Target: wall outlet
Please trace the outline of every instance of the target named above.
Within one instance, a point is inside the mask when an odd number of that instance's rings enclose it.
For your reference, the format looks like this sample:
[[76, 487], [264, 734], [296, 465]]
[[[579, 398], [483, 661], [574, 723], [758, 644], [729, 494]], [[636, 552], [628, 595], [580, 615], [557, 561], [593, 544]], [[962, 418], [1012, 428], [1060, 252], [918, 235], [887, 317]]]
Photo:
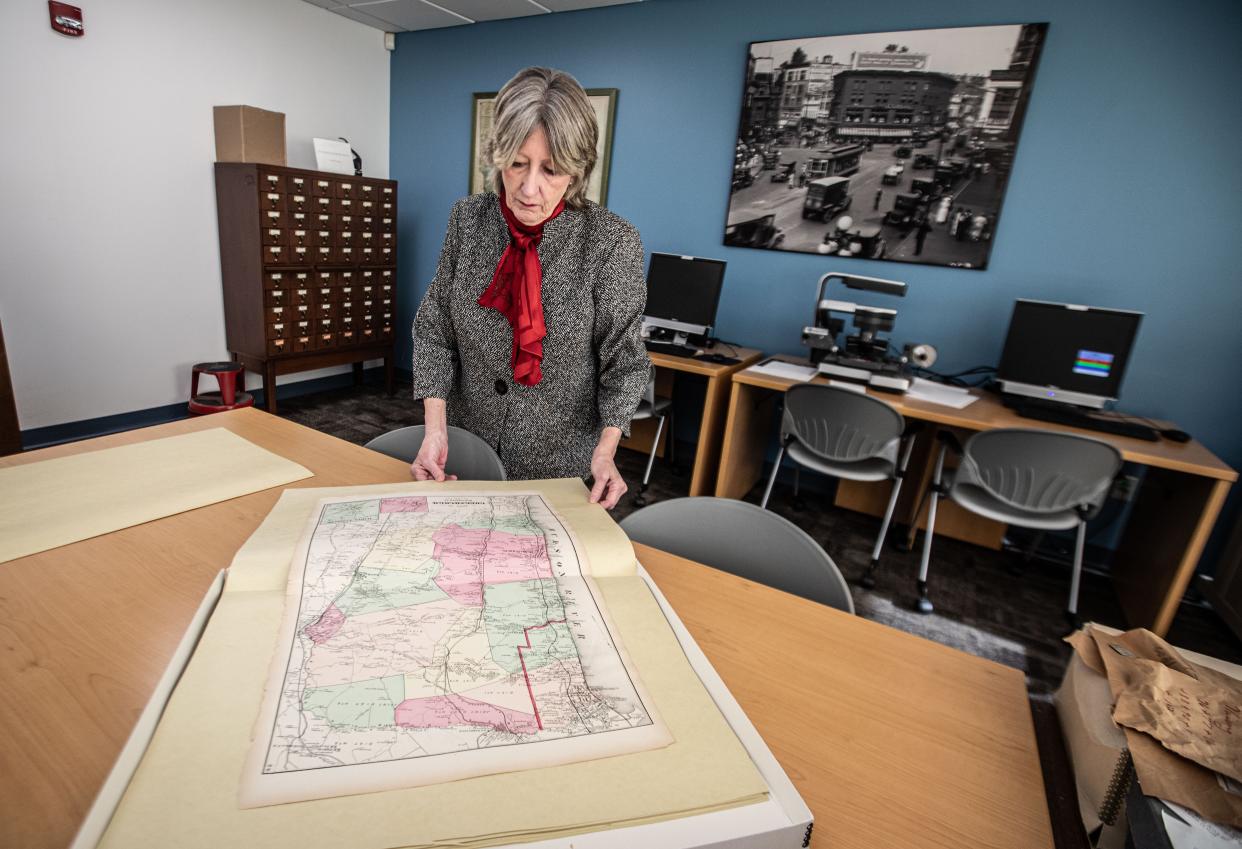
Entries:
[[1110, 493], [1110, 498], [1125, 503], [1133, 501], [1138, 487], [1138, 477], [1134, 475], [1122, 475], [1115, 480]]

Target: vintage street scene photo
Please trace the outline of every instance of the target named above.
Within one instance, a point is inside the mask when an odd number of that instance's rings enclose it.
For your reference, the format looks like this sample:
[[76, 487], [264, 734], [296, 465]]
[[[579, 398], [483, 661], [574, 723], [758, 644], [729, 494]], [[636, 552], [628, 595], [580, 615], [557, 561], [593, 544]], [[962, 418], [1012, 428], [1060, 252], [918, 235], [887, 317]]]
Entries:
[[727, 245], [980, 269], [987, 266], [1047, 24], [1035, 24], [918, 30], [752, 42], [749, 49], [724, 241]]

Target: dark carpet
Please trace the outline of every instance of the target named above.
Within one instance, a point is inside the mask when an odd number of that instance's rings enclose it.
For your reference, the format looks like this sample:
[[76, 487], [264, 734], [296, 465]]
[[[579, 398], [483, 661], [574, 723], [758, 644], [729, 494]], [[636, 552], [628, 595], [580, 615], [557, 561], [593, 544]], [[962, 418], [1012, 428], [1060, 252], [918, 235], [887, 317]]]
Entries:
[[[936, 537], [929, 581], [935, 612], [925, 616], [912, 611], [919, 550], [904, 553], [889, 545], [885, 548], [875, 590], [866, 590], [855, 583], [865, 569], [879, 524], [879, 519], [833, 507], [826, 491], [808, 492], [811, 474], [805, 474], [802, 503], [797, 506], [785, 472], [774, 489], [769, 507], [804, 529], [825, 547], [851, 585], [858, 615], [1024, 671], [1032, 697], [1041, 698], [1057, 688], [1069, 656], [1064, 615], [1069, 583], [1069, 560], [1055, 539], [1041, 547], [1040, 555], [1025, 564], [1020, 552], [997, 552], [946, 538]], [[411, 400], [408, 386], [399, 386], [394, 396], [387, 396], [379, 385], [369, 384], [281, 400], [281, 416], [360, 445], [389, 430], [422, 422], [422, 404]], [[1181, 607], [1168, 637], [1171, 644], [1242, 664], [1242, 643], [1207, 606], [1192, 595]], [[1088, 572], [1083, 575], [1079, 609], [1083, 619], [1122, 628], [1127, 627], [1106, 574]], [[688, 495], [689, 476], [657, 461], [647, 496], [652, 501]], [[617, 463], [633, 494], [638, 489], [647, 456], [622, 449]], [[635, 509], [629, 494], [613, 512], [618, 521]], [[745, 499], [758, 504], [763, 489], [757, 485]], [[692, 446], [685, 446], [682, 457], [691, 456]]]

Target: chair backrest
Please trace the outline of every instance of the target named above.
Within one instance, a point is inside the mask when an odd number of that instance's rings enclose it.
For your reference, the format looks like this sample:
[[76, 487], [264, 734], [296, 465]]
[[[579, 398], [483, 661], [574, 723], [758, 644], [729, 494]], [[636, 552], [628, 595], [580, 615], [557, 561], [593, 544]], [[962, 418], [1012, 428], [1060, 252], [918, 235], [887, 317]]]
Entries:
[[1013, 428], [984, 431], [974, 434], [966, 443], [954, 486], [979, 486], [993, 496], [1019, 509], [1038, 512], [1058, 512], [1073, 508], [1098, 509], [1107, 497], [1112, 481], [1121, 468], [1123, 461], [1120, 452], [1110, 444], [1085, 436], [1034, 429]]
[[710, 497], [692, 497], [666, 500], [632, 513], [619, 524], [633, 540], [850, 613], [855, 611], [847, 583], [830, 557], [818, 543], [794, 524], [772, 512], [743, 501]]
[[[500, 458], [487, 442], [469, 431], [453, 426], [448, 426], [448, 457], [445, 470], [446, 474], [456, 475], [459, 480], [506, 481], [506, 474]], [[369, 441], [365, 447], [407, 462], [412, 462], [421, 446], [425, 433], [425, 425], [415, 425], [391, 431]]]
[[877, 457], [887, 457], [895, 462], [904, 423], [902, 416], [887, 403], [864, 394], [836, 387], [817, 384], [799, 384], [786, 391], [782, 430], [782, 440], [792, 435], [810, 451], [832, 461], [851, 462]]

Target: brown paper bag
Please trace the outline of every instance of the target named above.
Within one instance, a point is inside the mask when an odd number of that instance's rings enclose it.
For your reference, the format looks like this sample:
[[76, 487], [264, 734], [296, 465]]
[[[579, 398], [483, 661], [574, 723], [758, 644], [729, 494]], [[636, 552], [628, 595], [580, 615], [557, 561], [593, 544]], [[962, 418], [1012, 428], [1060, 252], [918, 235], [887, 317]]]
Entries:
[[1082, 636], [1076, 635], [1069, 639], [1089, 666], [1100, 662], [1109, 680], [1115, 703], [1113, 718], [1125, 732], [1138, 777], [1145, 793], [1185, 805], [1211, 820], [1242, 827], [1242, 796], [1226, 790], [1217, 772], [1237, 778], [1242, 769], [1242, 682], [1216, 671], [1185, 661], [1170, 645], [1146, 630], [1138, 630], [1115, 636], [1090, 628]]

